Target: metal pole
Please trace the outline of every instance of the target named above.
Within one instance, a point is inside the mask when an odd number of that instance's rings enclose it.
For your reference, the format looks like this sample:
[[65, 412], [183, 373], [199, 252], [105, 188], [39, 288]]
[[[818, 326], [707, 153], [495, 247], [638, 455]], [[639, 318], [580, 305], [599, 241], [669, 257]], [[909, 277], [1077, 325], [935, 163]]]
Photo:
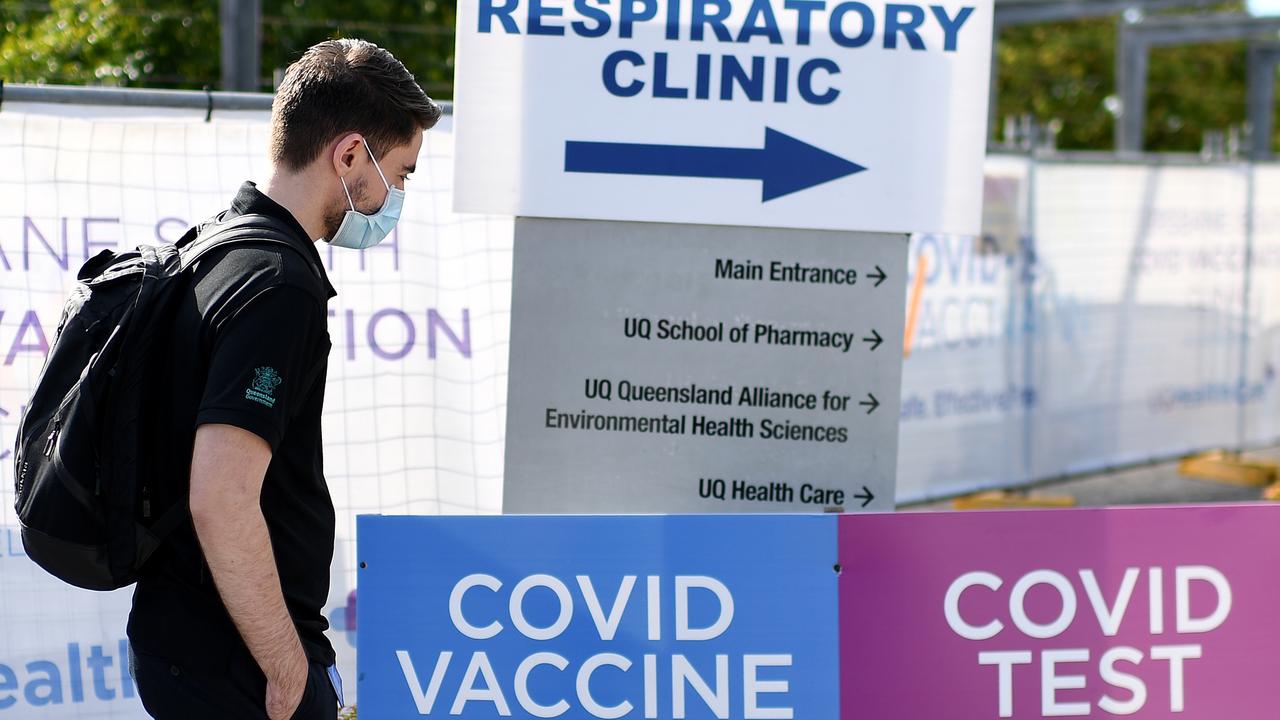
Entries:
[[1251, 304], [1254, 256], [1256, 193], [1255, 164], [1250, 160], [1246, 165], [1246, 208], [1244, 248], [1242, 302], [1239, 373], [1239, 382], [1237, 392], [1238, 413], [1237, 418], [1237, 450], [1243, 451], [1247, 444], [1247, 399], [1249, 387], [1249, 380], [1251, 340]]
[[1144, 143], [1147, 72], [1150, 45], [1144, 40], [1137, 37], [1129, 28], [1129, 24], [1122, 18], [1120, 22], [1117, 69], [1117, 84], [1121, 102], [1121, 111], [1115, 125], [1116, 149], [1118, 153], [1141, 153]]
[[1000, 25], [997, 21], [995, 25], [992, 39], [989, 87], [988, 132], [987, 145], [991, 146], [995, 140], [998, 120], [998, 65], [999, 61], [998, 52], [998, 41], [1000, 30]]
[[1250, 47], [1248, 62], [1248, 85], [1247, 112], [1251, 128], [1251, 140], [1250, 157], [1257, 161], [1269, 160], [1273, 155], [1272, 138], [1274, 123], [1275, 82], [1277, 63], [1280, 58], [1280, 49], [1273, 46]]
[[[267, 111], [271, 110], [273, 95], [268, 93], [212, 92], [194, 91], [49, 85], [5, 84], [2, 110], [10, 103], [44, 103], [95, 106], [118, 106], [189, 109], [203, 111], [212, 110]], [[440, 102], [444, 115], [451, 115], [453, 111], [452, 102]]]
[[222, 85], [224, 90], [241, 91], [257, 91], [259, 86], [261, 31], [261, 0], [220, 0]]

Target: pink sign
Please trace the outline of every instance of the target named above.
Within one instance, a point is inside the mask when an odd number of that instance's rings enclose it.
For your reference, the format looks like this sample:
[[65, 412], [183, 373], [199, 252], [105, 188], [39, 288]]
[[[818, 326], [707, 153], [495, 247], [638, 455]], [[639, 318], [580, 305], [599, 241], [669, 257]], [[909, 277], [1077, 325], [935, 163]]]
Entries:
[[969, 720], [1074, 717], [1188, 718], [1243, 720], [1280, 717], [1280, 505], [998, 512], [860, 515], [839, 518], [841, 720]]

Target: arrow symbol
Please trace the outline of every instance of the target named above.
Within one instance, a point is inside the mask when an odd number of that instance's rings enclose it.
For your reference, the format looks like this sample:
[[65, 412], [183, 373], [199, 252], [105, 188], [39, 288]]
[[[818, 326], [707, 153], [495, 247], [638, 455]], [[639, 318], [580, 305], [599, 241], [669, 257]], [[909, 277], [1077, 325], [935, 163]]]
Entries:
[[873, 343], [870, 350], [874, 351], [882, 344], [883, 340], [876, 330], [873, 328], [872, 333], [873, 337], [863, 339], [863, 342]]
[[762, 203], [862, 171], [866, 168], [770, 128], [765, 128], [764, 149], [574, 141], [565, 142], [565, 172], [757, 180], [762, 180]]
[[874, 498], [874, 496], [868, 488], [864, 485], [862, 487], [863, 493], [854, 495], [854, 499], [864, 499], [861, 507], [865, 508]]
[[875, 287], [879, 287], [881, 284], [887, 277], [883, 270], [877, 265], [875, 265], [877, 273], [867, 275], [870, 278], [878, 278], [874, 286]]
[[869, 401], [863, 401], [858, 404], [861, 406], [869, 406], [866, 414], [870, 414], [878, 408], [880, 404], [873, 394], [868, 393]]

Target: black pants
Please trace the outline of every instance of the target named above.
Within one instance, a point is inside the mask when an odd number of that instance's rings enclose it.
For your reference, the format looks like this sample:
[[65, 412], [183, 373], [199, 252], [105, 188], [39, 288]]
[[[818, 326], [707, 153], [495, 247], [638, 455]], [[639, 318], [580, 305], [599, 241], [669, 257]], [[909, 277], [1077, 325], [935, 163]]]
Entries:
[[[131, 650], [130, 660], [139, 696], [147, 712], [157, 720], [265, 720], [266, 678], [248, 650], [243, 647], [229, 659], [225, 672]], [[313, 661], [300, 706], [292, 717], [296, 720], [336, 720], [338, 710], [337, 699], [325, 667]]]

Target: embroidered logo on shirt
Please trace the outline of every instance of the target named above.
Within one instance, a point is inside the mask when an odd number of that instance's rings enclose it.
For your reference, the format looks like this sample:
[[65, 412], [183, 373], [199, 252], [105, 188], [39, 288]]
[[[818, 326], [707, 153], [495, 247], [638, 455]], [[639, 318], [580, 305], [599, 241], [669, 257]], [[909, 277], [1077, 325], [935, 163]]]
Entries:
[[276, 402], [275, 391], [277, 387], [283, 383], [283, 379], [275, 369], [270, 367], [255, 368], [255, 375], [250, 388], [246, 389], [245, 398], [259, 403], [269, 408], [273, 407]]

